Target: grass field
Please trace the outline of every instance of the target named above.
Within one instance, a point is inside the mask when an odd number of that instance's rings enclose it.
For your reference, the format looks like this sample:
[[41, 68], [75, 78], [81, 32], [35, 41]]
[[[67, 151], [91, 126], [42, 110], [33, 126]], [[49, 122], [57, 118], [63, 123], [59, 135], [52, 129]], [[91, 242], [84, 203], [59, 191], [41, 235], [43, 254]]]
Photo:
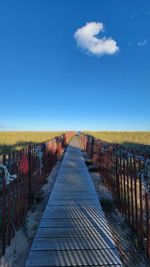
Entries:
[[27, 144], [32, 143], [39, 143], [46, 140], [54, 138], [54, 137], [62, 134], [64, 132], [0, 132], [0, 154], [7, 153], [9, 152], [18, 150], [26, 146]]
[[[13, 151], [18, 150], [26, 146], [27, 144], [32, 143], [39, 143], [48, 139], [52, 139], [56, 136], [60, 135], [64, 132], [0, 132], [0, 154], [7, 153]], [[117, 143], [122, 144], [128, 147], [132, 147], [143, 150], [149, 150], [150, 152], [150, 131], [148, 132], [129, 132], [109, 131], [87, 131], [85, 132], [105, 141], [113, 143]]]
[[150, 151], [150, 131], [138, 131], [133, 132], [123, 131], [124, 132], [116, 131], [87, 131], [85, 132], [96, 137], [102, 140], [112, 143], [117, 143], [122, 144], [127, 147], [131, 147], [142, 150], [146, 150]]

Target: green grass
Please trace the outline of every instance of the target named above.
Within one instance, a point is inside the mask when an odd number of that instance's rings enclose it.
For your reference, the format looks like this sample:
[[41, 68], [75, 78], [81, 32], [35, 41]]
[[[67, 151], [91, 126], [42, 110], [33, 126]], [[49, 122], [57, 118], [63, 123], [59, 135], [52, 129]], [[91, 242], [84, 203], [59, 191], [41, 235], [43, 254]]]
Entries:
[[14, 151], [19, 150], [24, 147], [28, 144], [33, 143], [39, 143], [43, 141], [51, 139], [62, 134], [64, 132], [25, 132], [21, 131], [23, 132], [0, 132], [0, 154], [7, 153]]
[[134, 132], [126, 131], [87, 131], [85, 132], [107, 142], [121, 144], [127, 147], [131, 147], [142, 150], [146, 150], [150, 151], [150, 131], [132, 131]]

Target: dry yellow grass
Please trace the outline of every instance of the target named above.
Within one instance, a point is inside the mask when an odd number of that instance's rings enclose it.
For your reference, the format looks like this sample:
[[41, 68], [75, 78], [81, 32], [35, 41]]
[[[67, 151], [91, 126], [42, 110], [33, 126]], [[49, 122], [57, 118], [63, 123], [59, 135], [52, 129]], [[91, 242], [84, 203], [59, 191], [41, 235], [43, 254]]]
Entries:
[[13, 151], [18, 150], [30, 143], [39, 143], [48, 139], [50, 139], [54, 138], [54, 137], [62, 134], [64, 132], [0, 132], [0, 154], [5, 153], [7, 153]]
[[117, 143], [122, 144], [126, 146], [131, 147], [131, 146], [135, 148], [142, 149], [150, 150], [150, 131], [132, 131], [134, 132], [126, 131], [87, 131], [85, 132], [96, 137], [102, 140], [112, 143]]

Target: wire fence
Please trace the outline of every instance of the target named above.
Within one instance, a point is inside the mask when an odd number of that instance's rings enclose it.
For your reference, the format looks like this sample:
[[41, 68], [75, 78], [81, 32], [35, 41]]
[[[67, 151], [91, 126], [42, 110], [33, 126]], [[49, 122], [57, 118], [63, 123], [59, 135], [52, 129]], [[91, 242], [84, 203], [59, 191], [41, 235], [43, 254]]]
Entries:
[[3, 162], [0, 166], [0, 251], [1, 257], [5, 252], [6, 248], [10, 245], [11, 240], [14, 236], [16, 231], [23, 223], [25, 219], [27, 212], [31, 206], [35, 199], [36, 195], [41, 187], [44, 183], [50, 172], [55, 164], [57, 160], [62, 154], [74, 133], [72, 132], [68, 132], [64, 134], [51, 140], [48, 140], [40, 144], [30, 145], [18, 152], [14, 152], [3, 156]]
[[80, 139], [82, 148], [87, 152], [89, 156], [93, 161], [103, 180], [110, 190], [115, 200], [117, 207], [124, 217], [126, 221], [132, 228], [136, 234], [137, 242], [140, 248], [146, 251], [149, 259], [150, 259], [150, 195], [149, 191], [150, 183], [150, 159], [149, 155], [145, 155], [135, 154], [133, 150], [127, 149], [120, 145], [116, 145], [109, 143], [103, 141], [93, 137], [93, 136], [81, 134]]

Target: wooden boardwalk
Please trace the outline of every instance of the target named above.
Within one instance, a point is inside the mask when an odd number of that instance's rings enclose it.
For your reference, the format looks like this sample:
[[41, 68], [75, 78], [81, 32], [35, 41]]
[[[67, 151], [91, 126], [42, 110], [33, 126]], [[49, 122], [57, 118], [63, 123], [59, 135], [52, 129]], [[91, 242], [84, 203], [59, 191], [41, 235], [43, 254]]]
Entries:
[[75, 266], [122, 266], [118, 252], [112, 240], [111, 235], [96, 193], [95, 189], [81, 153], [79, 146], [78, 138], [76, 136], [71, 142], [65, 154], [56, 182], [51, 194], [32, 245], [26, 262], [25, 267]]

